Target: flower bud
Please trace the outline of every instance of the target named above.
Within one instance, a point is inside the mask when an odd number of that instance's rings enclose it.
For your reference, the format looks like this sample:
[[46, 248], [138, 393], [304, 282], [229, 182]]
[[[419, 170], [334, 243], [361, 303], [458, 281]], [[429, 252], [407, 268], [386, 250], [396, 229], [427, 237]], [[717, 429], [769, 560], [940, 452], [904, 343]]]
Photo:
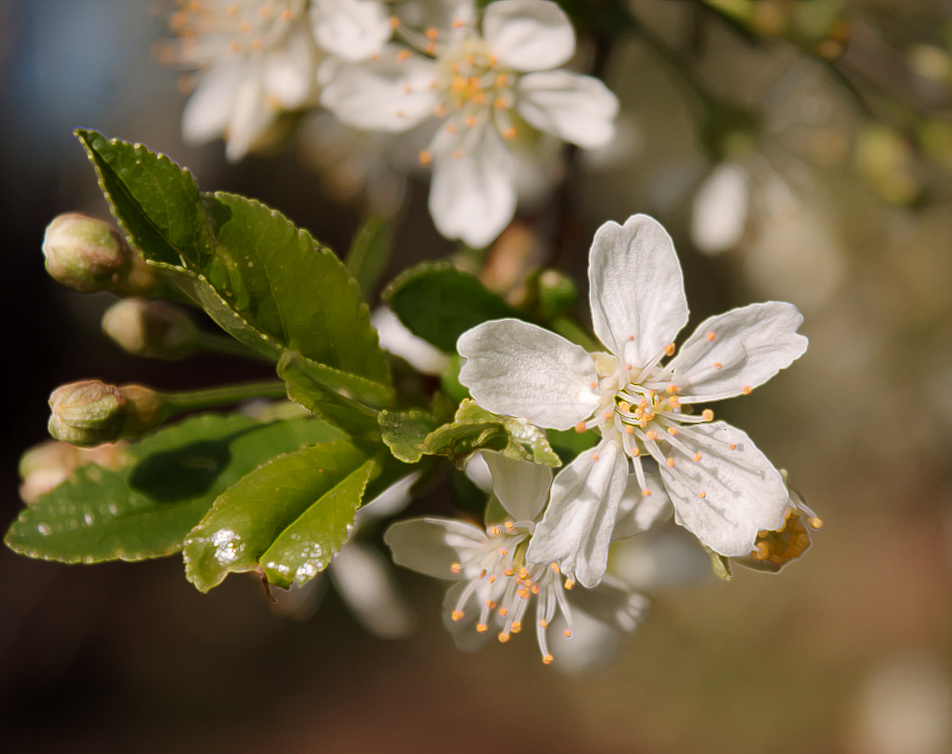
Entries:
[[174, 305], [159, 301], [130, 298], [118, 301], [105, 312], [102, 321], [103, 331], [128, 353], [138, 356], [165, 359], [180, 359], [195, 351], [200, 346], [201, 334], [186, 313]]
[[121, 388], [95, 380], [88, 380], [64, 385], [51, 394], [49, 402], [52, 412], [48, 427], [51, 435], [60, 441], [82, 447], [92, 447], [107, 443], [113, 443], [123, 437], [136, 436], [162, 422], [168, 412], [159, 394], [150, 389], [134, 385], [125, 386]]
[[48, 273], [56, 280], [67, 287], [83, 292], [106, 290], [128, 294], [142, 294], [155, 288], [158, 282], [157, 273], [129, 247], [116, 227], [108, 222], [75, 213], [58, 215], [47, 227], [42, 246]]

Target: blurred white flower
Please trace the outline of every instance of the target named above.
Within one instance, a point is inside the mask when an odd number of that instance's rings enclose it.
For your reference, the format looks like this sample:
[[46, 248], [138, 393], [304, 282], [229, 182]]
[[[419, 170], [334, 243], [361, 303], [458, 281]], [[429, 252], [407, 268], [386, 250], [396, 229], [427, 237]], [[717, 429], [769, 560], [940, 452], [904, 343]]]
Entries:
[[593, 590], [574, 589], [570, 579], [563, 583], [558, 564], [540, 564], [527, 561], [526, 551], [536, 525], [535, 521], [546, 502], [552, 477], [551, 468], [514, 460], [497, 453], [483, 453], [492, 475], [494, 495], [511, 519], [488, 526], [485, 530], [459, 520], [439, 518], [414, 519], [393, 524], [384, 536], [396, 563], [440, 579], [457, 581], [447, 592], [444, 608], [448, 626], [461, 649], [474, 649], [487, 638], [492, 625], [500, 641], [506, 642], [521, 629], [534, 597], [536, 634], [543, 661], [549, 665], [553, 658], [546, 631], [558, 614], [566, 623], [561, 635], [570, 639], [578, 628], [573, 618], [577, 608], [618, 631], [631, 632], [639, 625], [648, 602], [614, 579], [607, 578]]
[[226, 139], [226, 157], [236, 162], [267, 140], [267, 135], [282, 112], [303, 107], [316, 99], [316, 71], [320, 56], [313, 39], [304, 0], [203, 0], [199, 2], [181, 2], [179, 10], [171, 15], [169, 26], [179, 38], [160, 47], [163, 60], [196, 71], [189, 84], [196, 87], [184, 110], [182, 122], [183, 139], [197, 145], [219, 137]]
[[449, 356], [425, 340], [413, 334], [388, 307], [380, 306], [372, 313], [371, 322], [378, 332], [380, 344], [383, 349], [404, 359], [418, 371], [425, 374], [438, 375], [445, 371], [450, 362]]
[[419, 160], [434, 169], [429, 208], [440, 233], [478, 247], [486, 246], [511, 220], [517, 203], [515, 149], [529, 149], [541, 131], [587, 148], [603, 146], [613, 137], [618, 101], [599, 80], [557, 68], [571, 59], [575, 49], [574, 28], [557, 4], [543, 0], [497, 0], [486, 9], [478, 27], [473, 2], [454, 3], [449, 25], [420, 32], [400, 24], [397, 34], [419, 52], [391, 44], [377, 58], [357, 65], [330, 61], [320, 102], [346, 123], [361, 129], [403, 132], [418, 128], [431, 129], [433, 117], [443, 121]]
[[612, 352], [591, 354], [558, 335], [522, 321], [503, 319], [481, 324], [460, 336], [457, 349], [466, 360], [459, 377], [477, 402], [493, 412], [521, 417], [544, 428], [588, 430], [596, 427], [603, 438], [596, 448], [581, 454], [555, 477], [551, 501], [527, 554], [533, 562], [558, 562], [585, 586], [596, 586], [605, 570], [608, 548], [618, 509], [627, 491], [630, 462], [642, 496], [652, 496], [651, 468], [642, 459], [652, 457], [681, 524], [714, 550], [726, 556], [750, 554], [759, 531], [780, 527], [789, 497], [783, 478], [745, 433], [723, 422], [713, 422], [713, 412], [706, 408], [700, 416], [683, 412], [683, 406], [748, 394], [798, 358], [806, 349], [807, 339], [795, 333], [803, 319], [794, 305], [776, 302], [750, 305], [705, 320], [685, 343], [680, 354], [661, 366], [662, 359], [675, 354], [674, 338], [689, 318], [680, 266], [670, 237], [654, 219], [636, 214], [622, 226], [609, 221], [597, 231], [589, 259], [590, 297], [595, 333]]

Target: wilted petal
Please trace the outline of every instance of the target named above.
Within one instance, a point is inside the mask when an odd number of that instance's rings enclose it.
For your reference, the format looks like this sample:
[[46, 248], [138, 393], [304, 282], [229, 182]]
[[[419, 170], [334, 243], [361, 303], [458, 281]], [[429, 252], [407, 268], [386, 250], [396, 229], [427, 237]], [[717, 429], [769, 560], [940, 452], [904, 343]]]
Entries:
[[748, 555], [752, 550], [759, 530], [777, 529], [782, 523], [789, 500], [787, 488], [780, 473], [754, 444], [747, 434], [723, 422], [681, 428], [679, 439], [692, 450], [700, 451], [704, 457], [698, 462], [679, 459], [673, 469], [662, 463], [660, 470], [680, 523], [711, 549], [725, 556]]
[[597, 231], [590, 254], [590, 299], [595, 333], [618, 357], [636, 369], [644, 366], [657, 357], [688, 320], [688, 311], [680, 265], [671, 238], [658, 222], [646, 215], [633, 215], [621, 226], [614, 222], [606, 222]]
[[739, 308], [705, 320], [685, 343], [680, 352], [668, 365], [666, 371], [672, 373], [671, 380], [678, 385], [682, 403], [711, 401], [741, 395], [764, 383], [803, 354], [808, 346], [807, 338], [796, 333], [804, 318], [793, 304], [780, 302], [767, 302]]
[[501, 503], [516, 521], [532, 522], [541, 511], [547, 499], [552, 480], [552, 471], [550, 467], [513, 459], [497, 452], [483, 452], [482, 456], [489, 467], [493, 482], [493, 491]]
[[539, 426], [565, 430], [590, 416], [599, 404], [599, 397], [591, 391], [596, 375], [592, 358], [585, 350], [554, 333], [534, 325], [511, 319], [504, 319], [484, 323], [464, 333], [458, 338], [457, 349], [466, 360], [459, 376], [460, 382], [469, 388], [474, 399], [485, 408], [496, 413], [522, 417]]
[[402, 60], [397, 58], [397, 48], [388, 48], [378, 59], [360, 64], [340, 64], [330, 60], [331, 65], [322, 69], [328, 78], [321, 93], [321, 104], [336, 115], [343, 122], [360, 129], [400, 132], [414, 127], [431, 115], [438, 103], [438, 93], [431, 86], [436, 79], [436, 63], [416, 55]]
[[629, 633], [635, 630], [643, 621], [649, 602], [644, 596], [633, 591], [621, 581], [606, 575], [598, 585], [591, 589], [572, 590], [571, 599], [572, 606], [577, 607], [602, 623], [622, 632]]
[[382, 4], [376, 0], [313, 0], [310, 9], [314, 38], [321, 47], [340, 58], [350, 61], [365, 60], [380, 52], [391, 35], [389, 16]]
[[538, 563], [557, 562], [566, 575], [577, 579], [583, 586], [593, 587], [599, 583], [607, 564], [608, 549], [615, 520], [617, 508], [627, 480], [628, 470], [627, 458], [616, 441], [604, 441], [593, 451], [586, 451], [557, 475], [553, 483], [550, 502], [542, 521], [536, 528], [527, 553], [528, 560]]
[[[646, 531], [656, 523], [669, 518], [673, 511], [670, 499], [657, 472], [657, 466], [649, 461], [641, 460], [648, 489], [652, 494], [648, 496], [643, 495], [639, 480], [635, 474], [630, 474], [617, 511], [615, 527], [612, 536], [612, 541], [628, 538]], [[647, 468], [650, 463], [652, 468]]]
[[395, 638], [406, 636], [414, 627], [414, 618], [407, 604], [399, 594], [387, 562], [374, 551], [351, 542], [333, 559], [333, 567], [329, 569], [331, 578], [342, 598], [359, 622], [376, 635], [386, 638]]
[[475, 548], [484, 547], [487, 541], [484, 531], [458, 520], [438, 518], [422, 518], [401, 521], [391, 526], [384, 535], [384, 541], [392, 549], [394, 563], [437, 578], [450, 580], [466, 577], [464, 573], [454, 574], [451, 566], [465, 559], [465, 555]]
[[498, 0], [487, 7], [483, 20], [483, 34], [492, 53], [502, 65], [520, 71], [539, 71], [558, 67], [570, 59], [575, 49], [575, 39], [574, 28], [566, 15], [555, 3], [542, 0]]
[[534, 73], [521, 77], [517, 85], [517, 110], [529, 123], [541, 130], [586, 148], [605, 146], [614, 136], [614, 119], [618, 110], [618, 99], [601, 81], [593, 77], [559, 70]]
[[473, 148], [441, 151], [433, 157], [433, 175], [428, 207], [439, 233], [449, 238], [459, 238], [471, 246], [481, 248], [489, 244], [509, 223], [515, 211], [516, 197], [512, 173], [512, 158], [495, 128], [485, 126]]

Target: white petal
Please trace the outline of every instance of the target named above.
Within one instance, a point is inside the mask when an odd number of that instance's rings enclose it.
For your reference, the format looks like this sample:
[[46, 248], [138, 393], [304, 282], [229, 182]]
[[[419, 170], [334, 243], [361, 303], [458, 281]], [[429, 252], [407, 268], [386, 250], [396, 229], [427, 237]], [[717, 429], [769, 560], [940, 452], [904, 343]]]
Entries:
[[615, 130], [614, 119], [618, 110], [618, 101], [615, 95], [599, 80], [589, 76], [559, 70], [531, 74], [521, 77], [517, 85], [517, 109], [520, 115], [536, 128], [586, 148], [604, 147], [612, 139]]
[[236, 60], [232, 63], [211, 68], [203, 78], [185, 106], [182, 118], [182, 134], [185, 141], [190, 144], [200, 144], [222, 136], [227, 128], [234, 106], [234, 102], [242, 83], [247, 75], [249, 67], [246, 60]]
[[[560, 673], [575, 675], [600, 671], [608, 667], [622, 647], [622, 636], [615, 630], [578, 609], [572, 613], [572, 637], [567, 640], [558, 640], [552, 643], [551, 648], [555, 660], [552, 667]], [[555, 636], [560, 636], [569, 625], [560, 614], [551, 625], [550, 633]]]
[[[725, 556], [738, 556], [750, 554], [759, 530], [777, 529], [781, 524], [790, 498], [782, 476], [745, 433], [723, 422], [716, 422], [683, 429], [678, 438], [692, 449], [702, 451], [703, 459], [698, 462], [679, 458], [675, 469], [661, 464], [660, 470], [680, 523], [710, 548]], [[733, 450], [728, 449], [731, 443], [737, 447]]]
[[449, 356], [432, 345], [427, 341], [413, 334], [388, 307], [377, 307], [371, 317], [371, 323], [378, 332], [380, 345], [383, 349], [404, 359], [419, 372], [432, 375], [440, 375], [449, 366]]
[[603, 441], [594, 451], [586, 451], [557, 475], [553, 483], [550, 502], [542, 522], [536, 527], [527, 554], [527, 559], [539, 563], [557, 562], [567, 576], [576, 578], [584, 587], [593, 587], [599, 583], [607, 565], [608, 549], [615, 520], [617, 508], [627, 480], [628, 470], [627, 459], [616, 440]]
[[[468, 581], [462, 581], [453, 585], [447, 590], [443, 603], [443, 618], [444, 624], [451, 634], [457, 648], [466, 651], [472, 651], [479, 648], [494, 634], [490, 632], [476, 632], [476, 625], [480, 615], [480, 608], [488, 596], [489, 588], [485, 581], [481, 581], [477, 588], [473, 591], [462, 606], [463, 617], [456, 621], [452, 620], [453, 611], [457, 609], [460, 598], [469, 585]], [[497, 620], [497, 614], [493, 613], [493, 623]]]
[[379, 637], [394, 638], [405, 636], [413, 629], [415, 621], [408, 605], [399, 594], [387, 562], [374, 551], [351, 542], [333, 559], [333, 567], [329, 569], [331, 578], [344, 601], [361, 624]]
[[709, 254], [716, 254], [735, 247], [741, 241], [746, 225], [750, 196], [747, 170], [736, 163], [726, 162], [718, 166], [706, 180], [694, 198], [691, 228], [692, 239], [700, 250]]
[[644, 366], [657, 357], [688, 320], [688, 311], [680, 265], [671, 238], [657, 221], [647, 215], [633, 215], [622, 227], [613, 222], [604, 223], [597, 231], [590, 254], [590, 299], [595, 332], [604, 344], [625, 363], [637, 369]]
[[493, 489], [500, 502], [516, 521], [533, 521], [541, 511], [547, 499], [552, 480], [552, 471], [550, 467], [508, 458], [504, 454], [493, 452], [484, 452], [482, 456], [488, 465], [493, 481]]
[[355, 518], [355, 526], [359, 526], [364, 521], [392, 516], [403, 511], [412, 499], [410, 489], [420, 477], [421, 472], [414, 472], [396, 481], [371, 500], [362, 504], [357, 511]]
[[575, 39], [574, 28], [566, 15], [555, 3], [544, 0], [498, 0], [488, 5], [483, 20], [483, 33], [493, 55], [505, 66], [520, 71], [539, 71], [558, 67], [570, 59], [575, 49]]
[[640, 461], [644, 470], [647, 487], [653, 493], [649, 496], [643, 495], [637, 475], [630, 474], [617, 511], [615, 527], [612, 536], [612, 541], [628, 538], [646, 531], [656, 523], [669, 518], [673, 511], [670, 499], [657, 472], [657, 465], [653, 462], [644, 459]]
[[476, 402], [492, 412], [525, 418], [534, 425], [557, 429], [568, 429], [590, 416], [599, 404], [599, 397], [592, 392], [592, 385], [596, 378], [593, 359], [585, 350], [556, 334], [534, 325], [512, 319], [504, 319], [484, 323], [461, 334], [456, 347], [466, 360], [458, 378], [470, 391]]
[[633, 591], [619, 580], [606, 575], [595, 588], [573, 590], [570, 596], [572, 606], [577, 607], [601, 622], [619, 631], [629, 633], [635, 630], [642, 622], [648, 607], [648, 600], [643, 596]]
[[454, 563], [459, 563], [474, 548], [484, 547], [487, 540], [484, 532], [471, 525], [454, 519], [432, 518], [423, 518], [401, 521], [391, 526], [384, 535], [384, 541], [392, 549], [394, 563], [437, 578], [450, 580], [464, 578], [465, 574], [454, 574], [451, 569]]
[[432, 184], [429, 199], [429, 209], [439, 233], [449, 238], [459, 238], [471, 246], [478, 248], [486, 247], [503, 230], [513, 217], [516, 205], [516, 196], [512, 173], [512, 159], [501, 138], [494, 128], [486, 127], [472, 150], [447, 150], [434, 156]]
[[355, 62], [365, 60], [380, 53], [392, 32], [389, 21], [389, 15], [383, 5], [375, 0], [313, 0], [310, 11], [314, 37], [318, 45], [339, 58]]
[[804, 319], [796, 307], [789, 303], [768, 302], [735, 309], [704, 321], [686, 342], [680, 352], [666, 367], [673, 373], [671, 381], [678, 385], [683, 403], [717, 400], [742, 394], [764, 383], [803, 354], [808, 346], [807, 338], [795, 332]]
[[265, 98], [263, 81], [264, 69], [262, 65], [252, 66], [250, 74], [237, 92], [227, 132], [226, 158], [231, 162], [239, 162], [273, 123], [277, 115], [277, 109], [268, 103]]
[[315, 85], [317, 65], [316, 52], [305, 28], [302, 27], [291, 33], [283, 45], [269, 51], [264, 60], [264, 86], [269, 96], [274, 97], [284, 109], [293, 109], [303, 105], [310, 95]]
[[403, 60], [397, 60], [397, 50], [392, 47], [386, 49], [378, 59], [360, 64], [335, 64], [322, 68], [321, 77], [328, 78], [321, 93], [321, 104], [332, 112], [343, 122], [361, 129], [398, 132], [408, 130], [432, 115], [438, 103], [438, 94], [432, 87], [437, 73], [435, 63], [415, 55]]

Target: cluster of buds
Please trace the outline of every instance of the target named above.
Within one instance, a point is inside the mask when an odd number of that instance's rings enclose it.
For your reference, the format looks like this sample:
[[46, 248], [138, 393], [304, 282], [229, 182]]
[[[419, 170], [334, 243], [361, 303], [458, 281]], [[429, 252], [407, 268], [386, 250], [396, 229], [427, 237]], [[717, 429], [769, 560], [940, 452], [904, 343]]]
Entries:
[[157, 271], [147, 264], [126, 242], [118, 229], [111, 223], [76, 213], [58, 215], [46, 228], [42, 248], [46, 261], [46, 269], [55, 280], [67, 287], [82, 292], [109, 291], [125, 295], [150, 295], [161, 286]]
[[80, 447], [93, 447], [107, 443], [114, 443], [123, 438], [138, 436], [159, 425], [169, 416], [170, 408], [159, 393], [143, 386], [129, 385], [119, 387], [106, 384], [98, 380], [86, 380], [60, 386], [50, 396], [51, 415], [48, 427], [53, 438]]

